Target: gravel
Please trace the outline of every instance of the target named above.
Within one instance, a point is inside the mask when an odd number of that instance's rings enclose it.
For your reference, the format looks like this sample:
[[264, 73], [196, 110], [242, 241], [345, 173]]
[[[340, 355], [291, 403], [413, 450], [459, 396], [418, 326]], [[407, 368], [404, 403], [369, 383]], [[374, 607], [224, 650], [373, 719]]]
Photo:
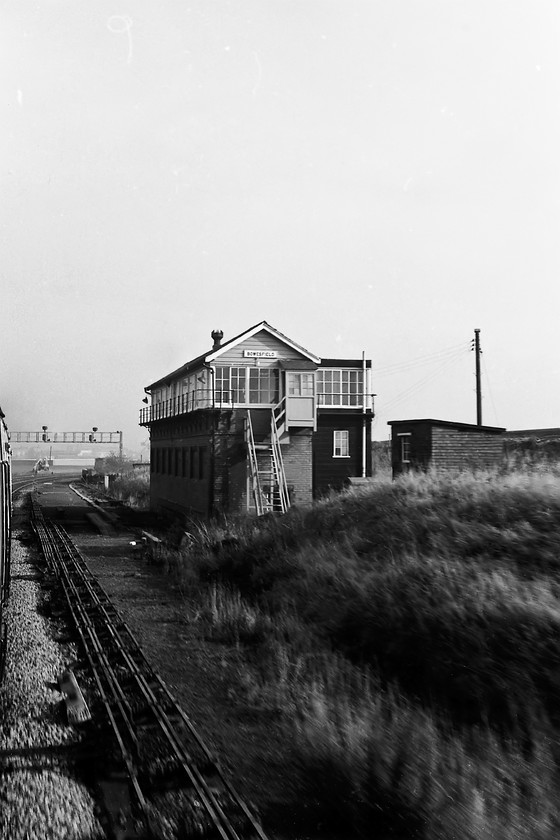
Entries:
[[5, 751], [71, 746], [80, 742], [78, 732], [60, 720], [61, 695], [53, 684], [68, 664], [68, 647], [64, 652], [51, 636], [49, 622], [37, 612], [41, 584], [31, 578], [37, 573], [29, 551], [19, 538], [21, 534], [16, 530], [12, 539], [12, 580], [7, 611], [8, 639], [4, 680], [0, 692], [0, 840], [25, 840], [39, 838], [51, 840], [96, 840], [105, 836], [95, 812], [95, 804], [89, 790], [74, 777], [62, 752], [31, 753], [24, 755], [7, 755]]

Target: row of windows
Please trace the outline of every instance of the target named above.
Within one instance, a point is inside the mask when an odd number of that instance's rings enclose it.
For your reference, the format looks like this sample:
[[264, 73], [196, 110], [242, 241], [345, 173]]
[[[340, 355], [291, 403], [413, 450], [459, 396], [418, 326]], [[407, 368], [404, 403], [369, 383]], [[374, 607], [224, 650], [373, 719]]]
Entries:
[[[216, 400], [223, 402], [231, 402], [241, 404], [273, 404], [279, 401], [279, 369], [244, 367], [225, 367], [217, 366], [216, 371]], [[314, 374], [289, 372], [287, 376], [287, 392], [289, 396], [314, 397]]]
[[319, 369], [317, 373], [317, 392], [319, 405], [338, 406], [361, 406], [363, 401], [363, 372], [359, 370]]
[[174, 381], [170, 385], [154, 390], [153, 395], [153, 404], [163, 403], [169, 400], [176, 401], [181, 404], [183, 409], [190, 410], [199, 406], [195, 405], [203, 400], [211, 401], [211, 373], [206, 369], [191, 375], [180, 381]]
[[[279, 400], [280, 369], [243, 366], [216, 366], [214, 378], [215, 400], [220, 404], [276, 404]], [[290, 396], [312, 397], [316, 390], [319, 406], [362, 406], [363, 394], [363, 374], [362, 370], [320, 369], [315, 373], [287, 372], [286, 392]], [[209, 371], [204, 370], [197, 375], [193, 374], [181, 382], [174, 382], [168, 387], [153, 392], [154, 405], [169, 399], [180, 401], [182, 411], [194, 409], [201, 400], [212, 400], [212, 383]]]
[[[361, 405], [363, 394], [363, 373], [359, 370], [326, 369], [317, 371], [317, 379], [313, 373], [288, 372], [286, 387], [288, 396], [312, 397], [315, 392], [315, 382], [320, 405]], [[270, 368], [236, 367], [217, 366], [215, 384], [217, 396], [222, 402], [271, 404], [278, 401], [279, 389], [279, 370]]]
[[207, 446], [191, 446], [178, 448], [155, 448], [152, 453], [151, 460], [151, 472], [160, 474], [192, 479], [202, 479], [206, 478], [207, 462]]
[[217, 366], [215, 370], [215, 377], [216, 399], [221, 402], [260, 404], [274, 404], [279, 402], [279, 370], [270, 368]]

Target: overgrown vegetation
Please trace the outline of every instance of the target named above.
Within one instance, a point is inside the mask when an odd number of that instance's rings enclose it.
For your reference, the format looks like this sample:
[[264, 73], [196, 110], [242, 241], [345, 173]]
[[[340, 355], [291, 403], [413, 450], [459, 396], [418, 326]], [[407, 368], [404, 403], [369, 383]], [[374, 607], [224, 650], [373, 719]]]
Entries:
[[148, 468], [137, 469], [118, 475], [116, 479], [109, 485], [109, 495], [116, 499], [124, 502], [133, 508], [144, 510], [148, 510], [149, 506], [150, 492], [150, 478]]
[[285, 517], [222, 524], [195, 530], [181, 552], [168, 552], [167, 565], [185, 586], [199, 590], [208, 634], [216, 640], [242, 646], [246, 653], [245, 703], [282, 716], [297, 755], [293, 817], [307, 833], [328, 828], [356, 837], [385, 836], [431, 840], [479, 838], [553, 839], [560, 829], [558, 804], [560, 703], [560, 471], [532, 464], [530, 469], [493, 473], [412, 475], [393, 482], [385, 480], [319, 502], [308, 510], [293, 509]]
[[108, 491], [109, 496], [123, 502], [133, 508], [141, 510], [148, 510], [150, 494], [150, 480], [149, 463], [145, 466], [134, 466], [132, 460], [120, 456], [116, 453], [112, 453], [104, 458], [96, 460], [96, 470], [99, 475], [109, 475], [110, 479]]

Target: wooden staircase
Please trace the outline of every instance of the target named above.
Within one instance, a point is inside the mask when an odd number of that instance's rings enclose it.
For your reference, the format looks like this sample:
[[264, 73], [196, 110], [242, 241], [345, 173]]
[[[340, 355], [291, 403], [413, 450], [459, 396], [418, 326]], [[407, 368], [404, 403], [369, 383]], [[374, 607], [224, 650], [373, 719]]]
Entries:
[[248, 411], [246, 433], [252, 489], [256, 512], [258, 516], [272, 512], [285, 513], [290, 505], [278, 431], [273, 411], [271, 415], [270, 440], [255, 443], [250, 410]]

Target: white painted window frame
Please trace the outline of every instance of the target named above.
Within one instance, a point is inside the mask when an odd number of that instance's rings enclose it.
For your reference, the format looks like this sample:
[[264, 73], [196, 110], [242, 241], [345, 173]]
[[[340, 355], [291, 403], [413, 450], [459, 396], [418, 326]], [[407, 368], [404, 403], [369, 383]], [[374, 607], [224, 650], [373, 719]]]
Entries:
[[[349, 434], [349, 430], [333, 430], [333, 458], [350, 458]], [[337, 449], [341, 451], [337, 453]], [[345, 445], [342, 445], [343, 441]]]
[[[411, 437], [411, 432], [405, 432], [401, 433], [397, 433], [397, 437], [400, 438], [400, 459], [401, 463], [411, 463], [410, 453]], [[409, 457], [404, 457], [406, 453]]]

